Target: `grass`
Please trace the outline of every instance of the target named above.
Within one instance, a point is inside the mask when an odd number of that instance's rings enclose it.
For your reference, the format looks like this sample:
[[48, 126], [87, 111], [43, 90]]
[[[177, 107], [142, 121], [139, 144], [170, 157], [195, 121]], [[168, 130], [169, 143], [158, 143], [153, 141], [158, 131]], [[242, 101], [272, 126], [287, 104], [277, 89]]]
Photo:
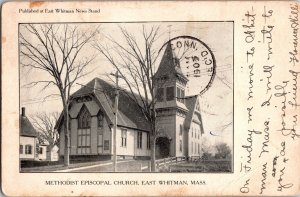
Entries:
[[161, 167], [160, 170], [160, 172], [205, 172], [203, 173], [212, 172], [231, 172], [231, 161], [229, 160], [201, 160], [203, 161], [191, 162], [193, 161], [188, 161], [171, 165], [167, 166], [166, 165]]

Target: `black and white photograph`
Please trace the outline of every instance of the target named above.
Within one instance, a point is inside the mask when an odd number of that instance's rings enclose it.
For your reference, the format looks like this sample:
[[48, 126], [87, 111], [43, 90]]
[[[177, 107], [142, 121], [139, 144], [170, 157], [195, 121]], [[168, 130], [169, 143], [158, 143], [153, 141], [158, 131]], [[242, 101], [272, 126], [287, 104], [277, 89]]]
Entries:
[[299, 145], [300, 134], [299, 87], [300, 82], [299, 39], [299, 2], [293, 1], [55, 1], [13, 1], [4, 3], [1, 9], [1, 89], [1, 192], [6, 196], [295, 196], [300, 194]]
[[20, 23], [18, 39], [19, 54], [20, 102], [19, 161], [21, 173], [48, 172], [56, 173], [60, 172], [81, 173], [122, 172], [149, 173], [153, 172], [170, 173], [233, 173], [234, 145], [233, 141], [234, 131], [234, 93], [233, 66], [234, 46], [233, 41], [234, 30], [232, 21], [146, 21], [145, 22], [59, 23]]

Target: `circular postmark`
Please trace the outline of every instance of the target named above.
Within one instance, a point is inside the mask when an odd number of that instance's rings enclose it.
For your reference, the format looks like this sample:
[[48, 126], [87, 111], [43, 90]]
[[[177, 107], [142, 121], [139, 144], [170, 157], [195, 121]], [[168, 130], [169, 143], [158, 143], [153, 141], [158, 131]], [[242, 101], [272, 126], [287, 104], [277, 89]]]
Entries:
[[163, 45], [159, 51], [159, 53], [165, 49], [168, 44], [170, 44], [172, 49], [173, 55], [180, 63], [180, 67], [182, 72], [189, 80], [188, 84], [189, 84], [189, 95], [196, 94], [202, 94], [209, 89], [214, 79], [216, 72], [216, 61], [214, 55], [209, 47], [203, 42], [199, 39], [191, 36], [179, 36], [171, 39]]

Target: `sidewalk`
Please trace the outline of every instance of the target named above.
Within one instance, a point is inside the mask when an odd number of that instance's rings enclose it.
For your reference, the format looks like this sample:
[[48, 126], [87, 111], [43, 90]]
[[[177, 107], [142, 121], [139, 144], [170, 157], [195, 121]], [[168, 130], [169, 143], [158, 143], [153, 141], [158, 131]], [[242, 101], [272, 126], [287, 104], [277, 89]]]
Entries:
[[[108, 166], [113, 164], [111, 160], [110, 162], [97, 164], [86, 166], [80, 167], [70, 168], [72, 169], [68, 168], [70, 169], [58, 170], [54, 172], [68, 172], [77, 171], [84, 170], [92, 168], [104, 166]], [[117, 161], [117, 164], [127, 162], [134, 161], [132, 160], [127, 160], [123, 161]]]
[[[111, 159], [106, 161], [98, 161], [88, 162], [74, 163], [70, 163], [70, 165], [69, 166], [65, 166], [62, 164], [57, 165], [41, 166], [37, 167], [21, 168], [20, 172], [67, 172], [73, 170], [71, 169], [76, 170], [79, 168], [91, 168], [91, 166], [107, 165], [111, 165], [112, 163]], [[133, 161], [131, 160], [122, 160], [123, 161], [122, 162], [129, 161]], [[119, 162], [117, 163], [121, 162], [122, 161], [117, 161]]]

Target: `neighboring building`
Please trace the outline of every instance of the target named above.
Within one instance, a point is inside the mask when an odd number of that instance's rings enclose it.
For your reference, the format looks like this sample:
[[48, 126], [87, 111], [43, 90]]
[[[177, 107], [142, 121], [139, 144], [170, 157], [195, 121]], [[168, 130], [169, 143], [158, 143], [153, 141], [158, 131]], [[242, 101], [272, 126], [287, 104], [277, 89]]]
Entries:
[[[201, 117], [198, 96], [185, 97], [185, 90], [188, 79], [183, 75], [178, 61], [173, 55], [171, 45], [167, 45], [163, 58], [154, 77], [156, 95], [157, 123], [158, 133], [156, 144], [156, 148], [157, 158], [172, 156], [200, 156], [201, 152], [201, 137], [204, 132]], [[71, 158], [78, 157], [94, 157], [98, 159], [111, 158], [112, 154], [112, 132], [114, 119], [113, 106], [115, 93], [114, 86], [99, 78], [95, 78], [77, 91], [71, 95], [71, 103], [69, 109], [70, 123], [69, 127], [70, 131], [70, 154]], [[129, 97], [130, 93], [125, 90], [121, 90], [119, 97], [119, 107], [117, 131], [117, 155], [122, 158], [131, 157], [135, 158], [140, 157], [150, 157], [150, 124], [145, 118], [142, 112], [135, 102]], [[61, 114], [56, 126], [60, 134], [60, 141], [59, 154], [63, 157], [64, 151], [65, 137], [63, 127], [63, 114]]]
[[50, 161], [58, 161], [59, 159], [59, 152], [58, 154], [59, 149], [58, 146], [54, 145], [55, 146], [50, 146], [50, 144], [47, 148], [47, 159], [45, 160]]
[[22, 107], [22, 111], [20, 119], [21, 119], [20, 124], [21, 122], [20, 141], [19, 149], [20, 159], [23, 160], [35, 160], [36, 158], [37, 152], [36, 154], [37, 140], [37, 133], [36, 131], [27, 117], [26, 117], [25, 113], [25, 109], [26, 108]]

